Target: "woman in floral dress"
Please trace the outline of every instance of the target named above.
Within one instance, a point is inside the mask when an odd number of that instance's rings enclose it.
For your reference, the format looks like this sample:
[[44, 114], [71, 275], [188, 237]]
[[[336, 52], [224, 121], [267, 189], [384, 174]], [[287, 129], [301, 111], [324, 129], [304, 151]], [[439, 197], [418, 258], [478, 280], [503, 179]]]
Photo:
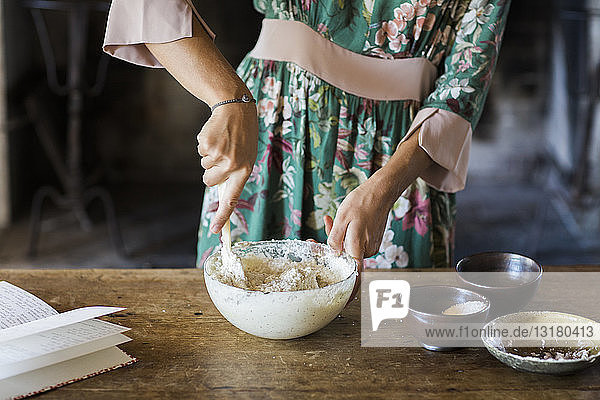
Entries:
[[[218, 233], [226, 220], [232, 218], [232, 238], [251, 241], [278, 238], [314, 238], [363, 260], [366, 267], [390, 268], [450, 266], [452, 262], [455, 212], [455, 192], [464, 189], [472, 130], [479, 119], [495, 66], [511, 0], [254, 0], [254, 6], [268, 21], [295, 21], [340, 51], [391, 62], [408, 59], [425, 60], [433, 68], [436, 81], [422, 98], [400, 99], [372, 98], [338, 86], [301, 63], [257, 56], [255, 51], [247, 55], [237, 69], [237, 76], [214, 46], [212, 32], [188, 0], [113, 0], [104, 47], [109, 54], [141, 65], [166, 68], [185, 88], [209, 105], [246, 94], [257, 100], [257, 104], [232, 103], [217, 107], [197, 138], [207, 187], [204, 197], [198, 243], [198, 267], [220, 242]], [[392, 75], [375, 77], [393, 86], [403, 79]], [[219, 202], [216, 185], [224, 182], [224, 201]], [[295, 48], [293, 38], [285, 38], [287, 47]]]

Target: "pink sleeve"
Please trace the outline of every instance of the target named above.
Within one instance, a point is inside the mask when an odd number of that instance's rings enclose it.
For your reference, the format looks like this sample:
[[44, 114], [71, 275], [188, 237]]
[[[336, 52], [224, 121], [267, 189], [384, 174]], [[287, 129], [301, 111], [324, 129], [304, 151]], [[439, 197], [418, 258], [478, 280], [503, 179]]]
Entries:
[[192, 36], [192, 15], [195, 15], [211, 38], [214, 39], [214, 34], [200, 16], [190, 0], [113, 0], [110, 9], [104, 41], [103, 50], [113, 56], [138, 65], [157, 68], [162, 68], [162, 66], [143, 44], [147, 43], [165, 43]]
[[[454, 113], [439, 108], [423, 108], [417, 113], [409, 130], [402, 141], [407, 139], [418, 130], [418, 144], [432, 159], [435, 163], [421, 174], [421, 178], [431, 186], [441, 191], [453, 193], [464, 189], [466, 181], [472, 134], [471, 124], [465, 119]], [[452, 138], [451, 142], [447, 138]]]

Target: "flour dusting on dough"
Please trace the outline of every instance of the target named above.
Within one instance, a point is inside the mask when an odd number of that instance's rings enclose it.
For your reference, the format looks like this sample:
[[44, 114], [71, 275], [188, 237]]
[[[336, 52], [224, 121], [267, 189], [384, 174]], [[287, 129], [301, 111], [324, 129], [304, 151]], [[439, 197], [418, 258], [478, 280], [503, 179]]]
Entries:
[[351, 271], [346, 263], [340, 262], [335, 262], [335, 258], [324, 254], [319, 261], [314, 257], [298, 257], [299, 262], [286, 257], [269, 257], [264, 255], [252, 254], [240, 255], [238, 259], [241, 263], [245, 279], [240, 279], [239, 274], [235, 273], [235, 268], [223, 266], [221, 257], [214, 258], [213, 265], [207, 266], [213, 277], [222, 283], [244, 289], [256, 291], [269, 292], [294, 291], [321, 288], [342, 281], [350, 275]]

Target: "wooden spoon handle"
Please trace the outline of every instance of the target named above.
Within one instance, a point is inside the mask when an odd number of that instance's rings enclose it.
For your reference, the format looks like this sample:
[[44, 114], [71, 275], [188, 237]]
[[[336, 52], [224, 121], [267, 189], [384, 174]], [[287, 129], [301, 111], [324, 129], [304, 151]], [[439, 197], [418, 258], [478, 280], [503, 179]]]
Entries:
[[[223, 246], [229, 255], [231, 252], [231, 236], [230, 223], [229, 218], [224, 225], [221, 232], [222, 234], [221, 238]], [[225, 189], [225, 182], [220, 184], [219, 184], [217, 189], [218, 191], [219, 203], [223, 200]]]

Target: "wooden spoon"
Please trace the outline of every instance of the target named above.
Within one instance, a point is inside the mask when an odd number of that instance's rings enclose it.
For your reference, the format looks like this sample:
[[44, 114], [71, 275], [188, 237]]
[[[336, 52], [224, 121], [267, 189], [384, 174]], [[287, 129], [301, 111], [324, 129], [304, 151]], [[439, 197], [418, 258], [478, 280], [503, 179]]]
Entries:
[[[226, 268], [233, 272], [236, 279], [242, 283], [245, 282], [245, 276], [240, 258], [233, 253], [231, 247], [231, 237], [230, 220], [228, 219], [223, 227], [221, 231], [221, 238], [222, 244], [221, 255], [223, 268]], [[218, 185], [218, 190], [219, 202], [223, 201], [223, 198], [225, 190], [225, 182]]]

